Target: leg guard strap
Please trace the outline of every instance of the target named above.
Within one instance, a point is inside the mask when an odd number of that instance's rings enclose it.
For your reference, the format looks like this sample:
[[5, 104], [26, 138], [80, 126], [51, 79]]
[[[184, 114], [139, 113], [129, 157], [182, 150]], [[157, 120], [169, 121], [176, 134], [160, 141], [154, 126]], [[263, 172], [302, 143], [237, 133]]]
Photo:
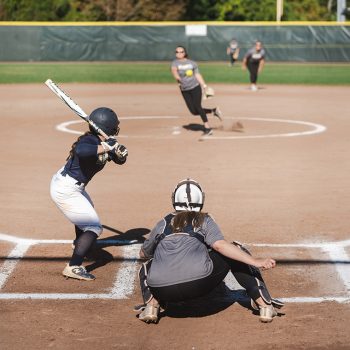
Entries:
[[145, 304], [149, 303], [153, 296], [147, 283], [147, 280], [148, 272], [150, 268], [152, 260], [147, 260], [149, 261], [144, 262], [141, 267], [139, 271], [139, 276], [141, 291], [143, 299]]

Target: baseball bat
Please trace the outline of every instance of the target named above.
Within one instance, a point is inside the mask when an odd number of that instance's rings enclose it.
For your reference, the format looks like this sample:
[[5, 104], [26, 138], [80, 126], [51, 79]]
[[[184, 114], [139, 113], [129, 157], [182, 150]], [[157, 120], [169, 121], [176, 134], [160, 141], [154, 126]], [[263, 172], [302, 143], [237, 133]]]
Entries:
[[110, 138], [109, 137], [106, 133], [97, 126], [93, 121], [89, 120], [88, 116], [79, 105], [72, 100], [59, 86], [50, 79], [47, 79], [45, 83], [48, 88], [54, 93], [72, 110], [81, 118], [85, 121], [89, 123], [95, 131], [106, 139]]

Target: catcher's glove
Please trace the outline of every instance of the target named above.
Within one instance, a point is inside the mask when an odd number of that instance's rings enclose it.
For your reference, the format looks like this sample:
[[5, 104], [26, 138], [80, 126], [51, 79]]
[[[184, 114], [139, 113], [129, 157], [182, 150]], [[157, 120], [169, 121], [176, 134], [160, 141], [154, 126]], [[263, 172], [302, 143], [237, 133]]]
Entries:
[[207, 99], [212, 98], [215, 94], [214, 89], [210, 87], [206, 86], [204, 88], [203, 95], [203, 99]]

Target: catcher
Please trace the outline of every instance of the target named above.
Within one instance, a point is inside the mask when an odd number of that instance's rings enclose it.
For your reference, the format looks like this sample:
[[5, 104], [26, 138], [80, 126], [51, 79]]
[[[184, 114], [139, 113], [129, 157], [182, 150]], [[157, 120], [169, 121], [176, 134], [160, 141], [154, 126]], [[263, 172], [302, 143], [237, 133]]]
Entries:
[[158, 323], [160, 305], [164, 305], [168, 302], [179, 302], [199, 297], [207, 294], [223, 281], [228, 272], [231, 271], [238, 282], [246, 291], [251, 300], [252, 309], [259, 310], [261, 322], [271, 322], [277, 314], [276, 308], [281, 308], [283, 303], [271, 297], [258, 268], [269, 269], [276, 266], [275, 260], [268, 258], [255, 258], [237, 242], [231, 244], [227, 242], [215, 221], [209, 214], [202, 212], [205, 197], [200, 185], [192, 179], [187, 179], [178, 183], [172, 194], [172, 203], [175, 210], [160, 220], [152, 230], [149, 237], [144, 243], [140, 251], [141, 258], [149, 259], [142, 266], [139, 273], [142, 294], [145, 304], [135, 308], [135, 311], [140, 311], [139, 320], [149, 323]]
[[218, 107], [212, 108], [211, 109], [202, 107], [202, 96], [204, 92], [205, 99], [214, 95], [214, 90], [208, 87], [199, 71], [197, 63], [189, 59], [186, 50], [183, 46], [178, 46], [175, 51], [176, 57], [172, 62], [171, 69], [172, 74], [178, 83], [183, 97], [188, 108], [191, 114], [200, 116], [204, 125], [204, 135], [211, 135], [213, 132], [209, 124], [207, 114], [212, 114], [217, 117], [221, 121], [222, 119], [222, 113]]

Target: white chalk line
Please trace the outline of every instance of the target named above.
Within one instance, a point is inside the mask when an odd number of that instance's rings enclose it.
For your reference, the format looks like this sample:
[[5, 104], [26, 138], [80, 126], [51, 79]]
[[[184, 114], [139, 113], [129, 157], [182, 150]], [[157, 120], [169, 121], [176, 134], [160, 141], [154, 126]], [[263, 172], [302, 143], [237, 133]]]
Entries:
[[[282, 119], [264, 118], [250, 118], [244, 117], [238, 119], [242, 120], [250, 120], [262, 122], [272, 122], [293, 124], [297, 124], [307, 126], [313, 129], [300, 132], [296, 132], [275, 134], [253, 135], [227, 136], [217, 136], [213, 135], [205, 139], [208, 140], [222, 140], [245, 139], [277, 138], [286, 137], [291, 137], [304, 136], [316, 134], [321, 133], [327, 130], [326, 126], [319, 124], [310, 122], [295, 120]], [[85, 121], [79, 120], [75, 120], [58, 124], [56, 127], [57, 130], [64, 132], [81, 135], [83, 132], [78, 131], [70, 129], [69, 127], [74, 124], [82, 123]], [[122, 120], [136, 120], [159, 119], [180, 119], [176, 116], [132, 116], [130, 117], [119, 118]], [[134, 136], [119, 134], [118, 138], [119, 137], [123, 137], [130, 138], [128, 137], [139, 138], [164, 138], [164, 136], [150, 135], [132, 135]], [[181, 127], [177, 126], [172, 127], [171, 135], [176, 136], [181, 134]], [[237, 119], [237, 118], [228, 117], [224, 119]]]
[[316, 134], [324, 132], [327, 128], [323, 125], [304, 121], [283, 119], [261, 118], [243, 118], [238, 118], [241, 120], [252, 120], [264, 122], [273, 122], [294, 124], [298, 124], [308, 126], [313, 129], [305, 131], [300, 132], [296, 132], [275, 134], [255, 135], [226, 136], [217, 136], [213, 135], [205, 139], [208, 140], [221, 140], [244, 139], [249, 139], [270, 138], [293, 137], [300, 136], [304, 136]]
[[122, 263], [118, 273], [115, 280], [112, 290], [110, 294], [116, 299], [124, 299], [133, 293], [134, 289], [135, 282], [135, 278], [137, 274], [138, 262], [138, 255], [140, 248], [141, 244], [137, 244], [129, 246], [123, 246], [124, 258], [128, 259]]
[[[83, 132], [70, 129], [69, 127], [72, 125], [76, 124], [85, 123], [85, 121], [81, 120], [74, 120], [72, 121], [64, 122], [57, 125], [55, 126], [56, 130], [63, 132], [80, 135], [84, 134], [83, 133]], [[118, 118], [121, 120], [148, 120], [153, 119], [177, 119], [180, 117], [174, 116], [132, 116], [128, 117]], [[118, 137], [130, 137], [127, 135], [119, 134]], [[176, 134], [173, 133], [175, 136]]]
[[[87, 299], [126, 299], [133, 293], [138, 265], [138, 254], [141, 244], [133, 244], [137, 241], [108, 240], [100, 240], [99, 244], [130, 244], [123, 246], [123, 256], [127, 259], [121, 265], [110, 293], [83, 294], [75, 293], [0, 293], [0, 299], [68, 299], [72, 300]], [[264, 247], [272, 247], [321, 249], [327, 253], [336, 266], [336, 270], [339, 276], [347, 290], [347, 296], [299, 297], [279, 298], [288, 303], [318, 303], [326, 301], [332, 301], [340, 303], [350, 303], [350, 274], [349, 267], [335, 263], [340, 260], [347, 261], [349, 258], [344, 248], [350, 245], [350, 240], [343, 240], [345, 241], [331, 242], [284, 244], [250, 243], [245, 245], [251, 246]], [[0, 269], [0, 289], [2, 288], [20, 260], [31, 246], [37, 244], [71, 244], [72, 240], [24, 239], [1, 233], [0, 234], [0, 240], [16, 243], [16, 247], [11, 251], [4, 263]], [[230, 287], [234, 289], [237, 287], [229, 278], [224, 281]]]
[[[342, 260], [347, 261], [349, 258], [344, 248], [344, 247], [334, 245], [330, 244], [330, 245], [322, 248], [329, 256], [332, 260]], [[336, 264], [335, 267], [339, 277], [340, 277], [344, 284], [349, 294], [350, 292], [350, 267], [345, 265], [346, 264]]]
[[5, 260], [4, 264], [1, 266], [0, 273], [0, 290], [4, 286], [10, 275], [11, 275], [15, 268], [19, 259], [23, 258], [24, 255], [31, 246], [33, 244], [26, 242], [24, 243], [18, 243], [12, 250], [9, 254], [8, 256], [8, 260]]

